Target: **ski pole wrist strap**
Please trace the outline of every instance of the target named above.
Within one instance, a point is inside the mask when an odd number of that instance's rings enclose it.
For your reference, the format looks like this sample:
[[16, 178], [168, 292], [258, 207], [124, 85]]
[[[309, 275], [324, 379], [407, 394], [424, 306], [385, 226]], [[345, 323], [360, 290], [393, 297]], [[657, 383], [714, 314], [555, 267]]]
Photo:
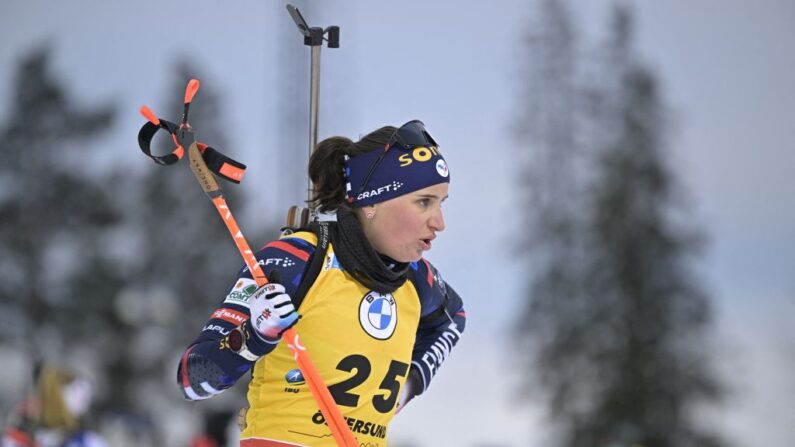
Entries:
[[[170, 165], [177, 162], [184, 156], [185, 150], [179, 143], [176, 136], [179, 126], [174, 123], [159, 118], [159, 124], [155, 124], [149, 121], [144, 124], [138, 133], [138, 142], [142, 152], [158, 164], [163, 165]], [[207, 166], [213, 173], [231, 182], [240, 183], [246, 169], [245, 165], [224, 155], [215, 149], [201, 142], [196, 143]], [[151, 142], [156, 132], [163, 128], [171, 135], [176, 147], [171, 153], [160, 156], [151, 153]]]

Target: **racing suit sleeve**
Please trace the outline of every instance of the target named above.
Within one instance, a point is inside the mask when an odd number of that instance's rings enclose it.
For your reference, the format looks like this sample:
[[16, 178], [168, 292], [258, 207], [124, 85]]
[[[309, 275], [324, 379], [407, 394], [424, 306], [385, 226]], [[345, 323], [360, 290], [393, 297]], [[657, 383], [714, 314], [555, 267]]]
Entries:
[[[189, 400], [207, 399], [222, 392], [232, 386], [241, 376], [252, 368], [258, 358], [271, 352], [277, 345], [266, 342], [254, 334], [250, 321], [249, 300], [258, 287], [246, 266], [239, 273], [232, 288], [221, 304], [211, 315], [198, 336], [182, 355], [177, 370], [177, 381], [185, 398]], [[314, 252], [314, 246], [299, 237], [288, 237], [269, 243], [255, 255], [261, 267], [267, 275], [274, 271], [278, 271], [287, 293], [293, 295], [297, 289], [308, 265], [308, 260]], [[229, 333], [236, 328], [240, 328], [244, 342], [249, 352], [245, 357], [230, 349], [228, 341]]]
[[431, 381], [460, 339], [465, 328], [466, 322], [466, 315], [462, 300], [455, 290], [446, 283], [435, 268], [423, 258], [417, 265], [414, 275], [416, 279], [414, 282], [420, 295], [421, 307], [421, 318], [418, 327], [412, 355], [412, 366], [409, 376], [414, 382], [411, 392], [415, 395], [420, 395], [427, 389]]

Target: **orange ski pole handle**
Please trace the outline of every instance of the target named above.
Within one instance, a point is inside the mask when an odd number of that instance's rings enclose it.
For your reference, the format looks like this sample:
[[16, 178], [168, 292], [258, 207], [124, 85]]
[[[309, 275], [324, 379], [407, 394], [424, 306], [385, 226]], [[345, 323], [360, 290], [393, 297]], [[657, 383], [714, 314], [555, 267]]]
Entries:
[[157, 117], [151, 110], [148, 106], [144, 105], [139, 110], [142, 115], [149, 121], [153, 124], [157, 126], [161, 125], [160, 124], [160, 120]]
[[191, 79], [188, 84], [185, 91], [184, 98], [184, 105], [182, 121], [181, 122], [183, 126], [191, 127], [188, 124], [188, 114], [190, 106], [194, 96], [198, 92], [200, 85], [199, 81], [196, 79]]
[[188, 84], [186, 88], [184, 99], [184, 103], [187, 104], [191, 103], [193, 98], [199, 89], [200, 85], [199, 81], [196, 79], [191, 79]]
[[[282, 335], [290, 348], [307, 384], [339, 447], [359, 447], [359, 443], [354, 436], [310, 356], [305, 346], [300, 343], [299, 335], [294, 328], [290, 328]], [[205, 192], [211, 200], [233, 238], [238, 249], [256, 282], [258, 286], [266, 285], [268, 281], [238, 225], [224, 198], [217, 180], [207, 166], [202, 157], [197, 143], [193, 141], [188, 150], [188, 155], [191, 169]]]

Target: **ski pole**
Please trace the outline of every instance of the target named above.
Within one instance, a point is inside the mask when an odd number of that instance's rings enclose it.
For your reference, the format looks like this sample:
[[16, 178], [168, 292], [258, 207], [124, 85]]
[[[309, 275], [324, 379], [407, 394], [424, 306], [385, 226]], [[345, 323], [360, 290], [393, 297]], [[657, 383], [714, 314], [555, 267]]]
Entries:
[[[193, 98], [199, 88], [199, 80], [193, 79], [187, 84], [182, 122], [172, 135], [177, 147], [172, 154], [179, 159], [185, 151], [186, 146], [191, 169], [195, 177], [223, 220], [248, 268], [259, 287], [269, 283], [228, 206], [219, 184], [212, 171], [208, 166], [200, 147], [187, 120], [189, 108]], [[283, 337], [287, 343], [329, 427], [339, 447], [358, 447], [359, 445], [324, 382], [305, 347], [301, 344], [299, 335], [293, 327], [284, 332]], [[155, 116], [148, 107], [143, 106], [140, 111], [154, 126], [163, 126], [162, 121]], [[241, 172], [237, 178], [243, 177]], [[219, 170], [223, 172], [223, 167]]]

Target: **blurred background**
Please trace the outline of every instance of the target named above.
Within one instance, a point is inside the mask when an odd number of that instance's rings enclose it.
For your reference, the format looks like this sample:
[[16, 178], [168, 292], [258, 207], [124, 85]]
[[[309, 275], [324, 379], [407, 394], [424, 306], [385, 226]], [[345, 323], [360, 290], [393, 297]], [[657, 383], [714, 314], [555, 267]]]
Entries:
[[[453, 180], [445, 208], [447, 228], [427, 256], [466, 301], [468, 329], [429, 390], [395, 418], [388, 435], [394, 446], [795, 446], [795, 179], [795, 3], [787, 0], [685, 2], [506, 0], [491, 2], [293, 1], [312, 27], [341, 26], [340, 48], [321, 50], [320, 139], [338, 134], [355, 138], [381, 126], [422, 118], [446, 155]], [[281, 1], [118, 2], [29, 0], [0, 2], [0, 366], [0, 413], [6, 427], [18, 422], [43, 366], [70, 372], [64, 384], [90, 383], [90, 405], [79, 421], [113, 446], [197, 446], [209, 432], [223, 445], [236, 445], [232, 416], [244, 403], [245, 382], [210, 401], [184, 402], [175, 383], [177, 360], [226, 293], [241, 263], [221, 222], [184, 164], [161, 168], [142, 155], [136, 142], [144, 103], [165, 119], [178, 120], [185, 83], [194, 76], [202, 81], [190, 118], [201, 140], [249, 166], [242, 185], [224, 184], [229, 203], [253, 247], [275, 238], [289, 207], [306, 199], [310, 53]]]

